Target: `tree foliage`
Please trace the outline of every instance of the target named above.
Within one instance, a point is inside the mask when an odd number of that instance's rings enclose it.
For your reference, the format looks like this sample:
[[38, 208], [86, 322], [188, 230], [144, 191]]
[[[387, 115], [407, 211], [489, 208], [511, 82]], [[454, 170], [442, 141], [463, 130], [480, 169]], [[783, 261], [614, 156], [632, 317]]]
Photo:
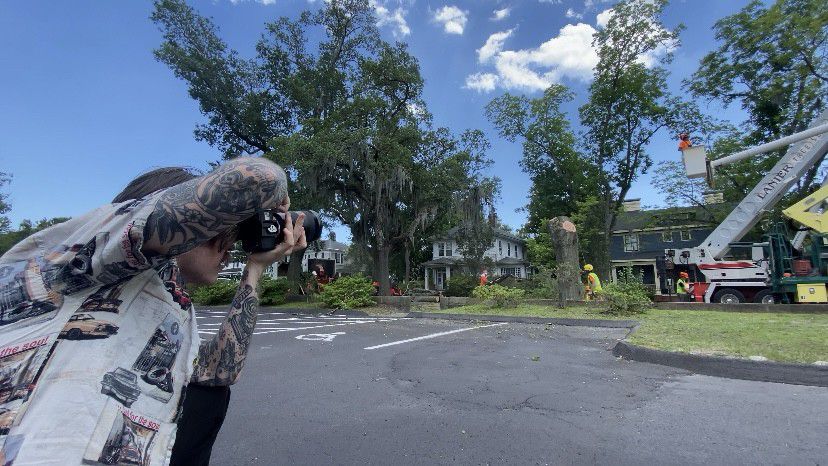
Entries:
[[[748, 113], [744, 127], [748, 136], [728, 135], [718, 146], [733, 150], [766, 142], [803, 130], [824, 107], [828, 88], [828, 3], [818, 0], [777, 0], [766, 6], [766, 2], [754, 0], [737, 13], [717, 21], [714, 30], [720, 46], [703, 58], [698, 69], [684, 85], [696, 96], [717, 100], [726, 105], [737, 104]], [[721, 180], [734, 190], [746, 192], [759, 181], [784, 153], [784, 149], [731, 166], [722, 172]], [[818, 164], [799, 181], [796, 191], [800, 197], [812, 188], [819, 169]]]
[[383, 295], [389, 291], [389, 258], [393, 250], [404, 249], [406, 277], [415, 230], [422, 235], [452, 215], [453, 202], [466, 187], [480, 182], [479, 172], [488, 162], [484, 150], [489, 146], [482, 133], [472, 131], [455, 138], [447, 129], [434, 129], [422, 97], [423, 82], [418, 63], [403, 43], [390, 44], [380, 39], [369, 0], [335, 0], [325, 3], [317, 12], [305, 12], [297, 19], [281, 18], [266, 25], [266, 32], [256, 46], [256, 58], [242, 59], [221, 40], [214, 25], [180, 0], [157, 0], [152, 18], [164, 33], [164, 41], [155, 55], [189, 85], [190, 95], [198, 101], [209, 122], [196, 128], [196, 137], [222, 149], [226, 157], [259, 152], [285, 167], [291, 180], [291, 204], [319, 210], [326, 219], [335, 219], [350, 227], [353, 240], [372, 259], [373, 273]]
[[486, 114], [501, 136], [512, 142], [520, 140], [524, 149], [520, 167], [530, 176], [532, 183], [529, 193], [529, 202], [526, 209], [529, 215], [526, 228], [527, 233], [538, 233], [543, 230], [543, 219], [559, 215], [569, 215], [575, 210], [577, 200], [589, 191], [590, 185], [588, 181], [591, 169], [584, 157], [575, 149], [577, 139], [571, 130], [568, 117], [561, 108], [563, 104], [572, 100], [574, 94], [563, 85], [553, 84], [538, 98], [531, 99], [525, 96], [516, 96], [507, 93], [491, 101], [486, 107]]
[[672, 49], [678, 46], [678, 32], [681, 26], [675, 30], [668, 30], [661, 24], [660, 17], [667, 0], [631, 0], [620, 2], [614, 7], [608, 23], [596, 33], [593, 44], [597, 50], [599, 59], [589, 91], [589, 101], [580, 108], [581, 121], [585, 129], [583, 136], [588, 161], [597, 170], [595, 195], [597, 199], [595, 215], [603, 220], [602, 236], [595, 236], [592, 249], [596, 266], [603, 276], [608, 274], [610, 235], [623, 201], [633, 183], [651, 167], [652, 159], [645, 149], [656, 133], [680, 120], [679, 114], [687, 107], [668, 93], [666, 82], [667, 71], [662, 66], [670, 61]]
[[[8, 202], [8, 194], [4, 193], [0, 191], [0, 233], [8, 232], [10, 227], [10, 221], [6, 214], [11, 210], [11, 206]], [[0, 190], [11, 181], [11, 176], [6, 173], [0, 171]]]
[[57, 217], [50, 219], [42, 219], [36, 222], [26, 219], [20, 222], [19, 226], [16, 230], [8, 229], [0, 233], [0, 255], [4, 254], [14, 246], [33, 234], [52, 226], [69, 220], [69, 217]]
[[526, 233], [538, 235], [543, 227], [542, 219], [565, 215], [576, 221], [585, 261], [592, 262], [605, 277], [609, 270], [609, 237], [623, 200], [634, 182], [651, 167], [652, 161], [645, 148], [659, 131], [684, 126], [695, 112], [695, 107], [682, 102], [667, 92], [665, 64], [671, 59], [670, 51], [678, 45], [678, 30], [667, 30], [659, 20], [667, 0], [624, 0], [614, 6], [608, 23], [596, 33], [593, 43], [599, 58], [589, 90], [588, 101], [578, 110], [583, 131], [577, 139], [570, 129], [567, 116], [560, 107], [571, 99], [571, 92], [561, 85], [552, 85], [537, 99], [505, 95], [494, 100], [487, 106], [487, 115], [503, 137], [523, 142], [522, 166], [532, 179]]
[[492, 246], [494, 238], [494, 232], [497, 225], [497, 217], [494, 208], [494, 203], [500, 189], [500, 181], [496, 179], [488, 179], [470, 186], [461, 195], [458, 206], [461, 222], [457, 230], [455, 238], [460, 252], [464, 259], [464, 266], [474, 274], [478, 273], [482, 270], [491, 266], [491, 259], [485, 256], [486, 251]]

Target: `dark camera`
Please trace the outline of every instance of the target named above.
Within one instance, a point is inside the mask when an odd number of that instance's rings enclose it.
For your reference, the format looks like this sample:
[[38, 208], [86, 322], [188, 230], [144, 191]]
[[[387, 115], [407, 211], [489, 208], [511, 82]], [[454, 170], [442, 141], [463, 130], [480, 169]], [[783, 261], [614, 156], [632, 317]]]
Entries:
[[[274, 210], [260, 210], [257, 214], [239, 224], [238, 240], [242, 241], [242, 247], [245, 252], [252, 253], [273, 250], [283, 239], [283, 231], [285, 224], [285, 214]], [[319, 216], [313, 211], [302, 211], [305, 215], [304, 226], [307, 243], [320, 239], [322, 232], [322, 226]], [[300, 212], [290, 211], [291, 218], [295, 222]]]

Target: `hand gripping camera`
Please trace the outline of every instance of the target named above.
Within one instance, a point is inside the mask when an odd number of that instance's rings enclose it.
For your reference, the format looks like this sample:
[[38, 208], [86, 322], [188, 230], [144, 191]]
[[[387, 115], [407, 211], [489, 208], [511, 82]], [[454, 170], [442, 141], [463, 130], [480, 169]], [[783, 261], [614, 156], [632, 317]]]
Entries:
[[[238, 240], [242, 241], [242, 249], [248, 253], [252, 253], [273, 250], [283, 239], [283, 231], [285, 224], [285, 214], [274, 210], [259, 210], [255, 215], [239, 224]], [[305, 217], [303, 225], [305, 230], [306, 239], [308, 243], [320, 239], [322, 232], [321, 220], [315, 211], [304, 211]], [[289, 212], [294, 223], [300, 212]]]

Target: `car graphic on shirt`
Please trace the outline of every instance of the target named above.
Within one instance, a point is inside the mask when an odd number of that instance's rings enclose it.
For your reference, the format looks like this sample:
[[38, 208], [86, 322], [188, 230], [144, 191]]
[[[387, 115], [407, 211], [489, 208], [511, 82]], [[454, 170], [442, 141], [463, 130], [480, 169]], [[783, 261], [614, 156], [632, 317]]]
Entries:
[[110, 396], [119, 401], [126, 407], [130, 407], [140, 394], [140, 390], [137, 383], [137, 375], [126, 369], [119, 367], [107, 373], [103, 376], [101, 393]]
[[102, 337], [105, 338], [117, 333], [118, 327], [110, 322], [102, 320], [97, 320], [88, 314], [82, 313], [71, 316], [69, 320], [60, 333], [58, 338], [74, 340], [84, 338]]

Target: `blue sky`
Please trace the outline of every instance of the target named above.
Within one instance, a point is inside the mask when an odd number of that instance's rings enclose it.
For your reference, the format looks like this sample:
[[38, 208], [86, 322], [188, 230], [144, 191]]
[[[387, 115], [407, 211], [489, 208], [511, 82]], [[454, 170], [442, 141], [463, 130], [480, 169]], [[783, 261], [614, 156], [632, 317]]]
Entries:
[[[21, 220], [78, 215], [110, 200], [135, 175], [157, 166], [182, 165], [203, 168], [220, 157], [219, 151], [193, 138], [194, 125], [205, 120], [183, 83], [151, 56], [162, 37], [150, 20], [151, 2], [6, 0], [0, 4], [0, 170], [14, 175], [7, 189], [13, 209], [9, 216], [15, 225]], [[493, 143], [490, 155], [495, 162], [490, 174], [502, 177], [504, 187], [498, 211], [504, 222], [517, 229], [525, 217], [515, 209], [525, 206], [529, 183], [519, 167], [521, 146], [501, 140], [485, 118], [482, 107], [503, 91], [537, 96], [544, 83], [558, 81], [571, 87], [577, 96], [569, 109], [576, 125], [578, 105], [583, 104], [590, 74], [589, 32], [613, 3], [599, 0], [466, 0], [462, 1], [378, 0], [374, 3], [385, 39], [406, 41], [419, 61], [426, 82], [424, 97], [437, 125], [449, 127], [458, 134], [465, 128], [481, 128]], [[264, 24], [280, 16], [296, 17], [303, 9], [319, 8], [321, 0], [265, 0], [261, 1], [191, 0], [191, 4], [201, 13], [212, 17], [225, 41], [244, 56], [251, 56]], [[679, 93], [681, 80], [690, 76], [702, 56], [716, 46], [711, 27], [716, 20], [742, 9], [747, 0], [673, 0], [663, 16], [667, 28], [682, 22], [686, 25], [671, 68], [670, 89]], [[660, 133], [649, 149], [655, 161], [678, 158], [673, 134]], [[637, 182], [628, 197], [640, 197], [645, 205], [660, 204], [647, 174]], [[710, 109], [739, 123], [739, 109]], [[339, 239], [347, 239], [346, 228], [336, 228]]]

